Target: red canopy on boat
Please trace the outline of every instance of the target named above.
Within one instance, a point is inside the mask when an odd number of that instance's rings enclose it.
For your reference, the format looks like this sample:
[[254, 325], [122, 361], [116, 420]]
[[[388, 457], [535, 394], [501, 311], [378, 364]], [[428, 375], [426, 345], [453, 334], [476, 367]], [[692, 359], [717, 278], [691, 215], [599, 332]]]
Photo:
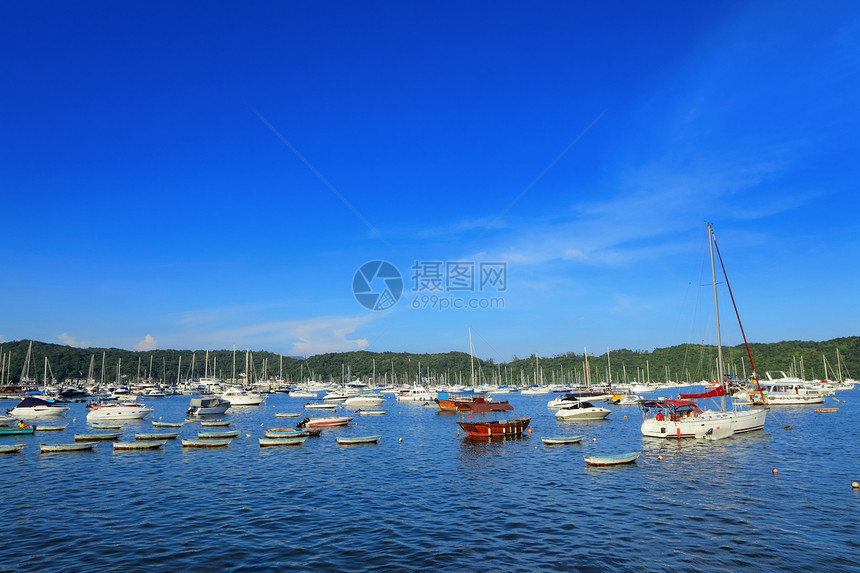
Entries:
[[679, 394], [679, 397], [683, 399], [695, 399], [704, 398], [717, 397], [725, 395], [725, 389], [721, 386], [720, 386], [710, 391], [702, 393], [686, 394]]
[[641, 403], [645, 407], [668, 408], [676, 409], [691, 406], [697, 409], [697, 404], [691, 401], [681, 400], [663, 399], [665, 400], [648, 400]]

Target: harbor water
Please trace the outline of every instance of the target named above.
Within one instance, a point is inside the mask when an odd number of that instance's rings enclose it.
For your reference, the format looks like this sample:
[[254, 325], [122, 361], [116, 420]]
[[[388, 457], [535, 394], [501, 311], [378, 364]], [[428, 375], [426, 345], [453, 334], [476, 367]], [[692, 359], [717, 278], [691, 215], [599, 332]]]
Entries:
[[[509, 400], [515, 409], [507, 417], [531, 416], [531, 433], [515, 439], [473, 441], [457, 434], [462, 414], [446, 414], [417, 403], [385, 402], [386, 416], [355, 416], [350, 426], [326, 429], [300, 446], [259, 448], [264, 429], [295, 426], [298, 418], [275, 418], [276, 412], [325, 417], [331, 413], [303, 411], [304, 400], [275, 393], [260, 407], [236, 407], [220, 417], [241, 433], [228, 447], [207, 449], [185, 448], [176, 439], [153, 451], [114, 451], [109, 441], [86, 453], [39, 454], [39, 443], [72, 443], [75, 433], [89, 432], [84, 404], [72, 404], [66, 417], [43, 422], [48, 425], [70, 422], [64, 431], [0, 437], [2, 444], [25, 443], [22, 453], [0, 456], [0, 470], [7, 520], [0, 556], [1, 571], [521, 571], [860, 571], [860, 491], [850, 486], [860, 479], [860, 390], [850, 390], [826, 401], [839, 412], [817, 415], [810, 406], [772, 408], [764, 430], [716, 441], [642, 438], [637, 406], [614, 406], [607, 421], [559, 422], [545, 404], [555, 396], [499, 395], [495, 400]], [[147, 402], [155, 411], [145, 420], [124, 423], [122, 440], [133, 440], [136, 432], [169, 431], [152, 427], [151, 420], [183, 421], [190, 397], [173, 396]], [[643, 451], [636, 464], [603, 468], [586, 467], [582, 456]], [[378, 444], [338, 446], [336, 436], [383, 435]], [[541, 436], [585, 435], [580, 444], [543, 446]], [[180, 438], [195, 438], [201, 424], [186, 423]], [[341, 407], [336, 415], [354, 415]]]

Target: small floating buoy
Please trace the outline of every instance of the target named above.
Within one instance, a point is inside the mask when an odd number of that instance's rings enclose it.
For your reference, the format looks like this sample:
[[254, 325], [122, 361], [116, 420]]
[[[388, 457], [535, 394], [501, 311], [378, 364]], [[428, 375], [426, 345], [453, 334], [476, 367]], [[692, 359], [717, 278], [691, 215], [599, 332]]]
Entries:
[[663, 459], [663, 457], [662, 456], [658, 456], [658, 461], [662, 461]]
[[853, 481], [851, 485], [853, 489], [860, 489], [860, 483], [857, 482], [857, 481]]
[[73, 422], [76, 422], [76, 418], [73, 418]]
[[534, 449], [538, 449], [538, 446], [534, 446]]
[[627, 419], [627, 415], [624, 415], [623, 418], [626, 419]]
[[403, 442], [403, 438], [401, 437], [399, 440], [400, 444], [401, 443]]
[[467, 419], [472, 419], [470, 418], [472, 417], [470, 413], [467, 417], [469, 418]]
[[772, 472], [774, 475], [778, 474], [778, 470], [777, 468], [773, 468]]
[[530, 434], [532, 434], [532, 430], [530, 427], [528, 430], [529, 435]]
[[593, 438], [593, 442], [596, 442], [598, 440], [595, 438]]
[[251, 437], [251, 435], [250, 434], [246, 434], [246, 437]]

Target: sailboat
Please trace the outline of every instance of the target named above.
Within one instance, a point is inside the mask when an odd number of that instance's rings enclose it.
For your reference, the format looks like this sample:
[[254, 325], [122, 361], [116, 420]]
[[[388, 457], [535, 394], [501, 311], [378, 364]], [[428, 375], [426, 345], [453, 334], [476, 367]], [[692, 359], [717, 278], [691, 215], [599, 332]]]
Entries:
[[[719, 310], [717, 294], [714, 254], [715, 240], [711, 225], [707, 224], [713, 286], [717, 336], [718, 374], [719, 386], [707, 393], [681, 395], [682, 399], [674, 400], [662, 399], [641, 401], [643, 417], [641, 431], [644, 436], [667, 438], [682, 438], [687, 437], [711, 439], [727, 437], [733, 434], [763, 429], [767, 412], [764, 408], [749, 409], [726, 408], [726, 393], [720, 333]], [[701, 410], [695, 399], [720, 397], [720, 410]], [[651, 416], [652, 409], [657, 411]]]

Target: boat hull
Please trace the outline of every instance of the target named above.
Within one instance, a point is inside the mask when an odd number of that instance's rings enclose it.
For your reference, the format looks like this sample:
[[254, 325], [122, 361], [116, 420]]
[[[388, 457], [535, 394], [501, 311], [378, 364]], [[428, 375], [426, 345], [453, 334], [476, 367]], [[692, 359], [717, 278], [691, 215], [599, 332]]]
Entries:
[[294, 437], [274, 438], [260, 438], [259, 443], [260, 447], [285, 446], [292, 446], [301, 445], [307, 438], [307, 436], [298, 436]]
[[92, 450], [96, 446], [98, 442], [93, 441], [91, 442], [78, 442], [71, 444], [40, 444], [40, 453], [59, 453], [79, 451], [85, 451]]
[[159, 449], [168, 442], [164, 441], [158, 441], [140, 442], [136, 441], [134, 442], [114, 442], [113, 445], [114, 450], [127, 451], [135, 451]]
[[633, 464], [642, 452], [630, 452], [628, 453], [605, 456], [584, 456], [585, 463], [590, 466], [599, 467], [629, 464]]
[[658, 420], [654, 417], [645, 419], [641, 426], [641, 431], [644, 436], [663, 438], [694, 438], [706, 432], [710, 429], [721, 430], [725, 427], [731, 429], [734, 434], [763, 429], [767, 410], [761, 410], [740, 410], [735, 412], [729, 411], [725, 412], [711, 411], [702, 412], [697, 416], [692, 416], [675, 420], [668, 417], [663, 420]]
[[501, 421], [479, 422], [458, 422], [458, 425], [465, 431], [468, 436], [481, 438], [492, 437], [501, 437], [522, 435], [528, 427], [530, 423], [530, 418], [521, 418], [513, 420]]
[[183, 447], [204, 448], [222, 447], [230, 445], [231, 440], [205, 439], [189, 439], [181, 441]]
[[584, 438], [584, 436], [570, 436], [568, 437], [547, 437], [541, 438], [543, 444], [548, 445], [559, 445], [580, 443]]
[[377, 443], [381, 439], [382, 435], [373, 435], [375, 436], [352, 437], [337, 437], [337, 443], [341, 445], [353, 445], [364, 444]]

